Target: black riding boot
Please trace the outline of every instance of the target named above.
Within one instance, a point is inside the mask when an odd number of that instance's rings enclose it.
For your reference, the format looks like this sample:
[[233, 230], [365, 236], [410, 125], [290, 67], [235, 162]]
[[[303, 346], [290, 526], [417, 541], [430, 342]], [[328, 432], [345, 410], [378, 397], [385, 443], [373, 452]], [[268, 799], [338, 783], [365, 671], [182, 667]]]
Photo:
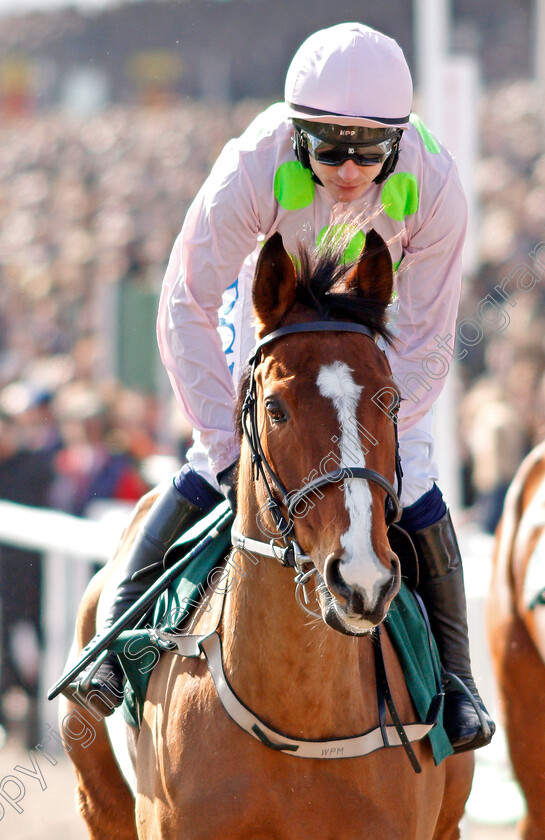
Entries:
[[[417, 589], [425, 604], [444, 670], [455, 678], [446, 680], [443, 724], [455, 752], [477, 749], [489, 743], [495, 731], [495, 724], [490, 717], [478, 692], [472, 675], [469, 648], [465, 591], [461, 556], [449, 511], [439, 521], [421, 530], [411, 534], [419, 560], [419, 584]], [[460, 680], [473, 698], [474, 703], [460, 685]]]
[[[147, 589], [163, 570], [161, 564], [165, 553], [178, 537], [207, 513], [189, 501], [177, 490], [173, 483], [156, 499], [139, 532], [125, 565], [123, 578], [118, 587], [104, 623], [104, 631], [112, 626]], [[122, 703], [124, 674], [116, 654], [108, 654], [93, 674], [94, 665], [89, 666], [67, 690], [67, 695], [90, 707], [104, 717], [109, 715]], [[140, 575], [133, 581], [133, 575], [157, 563], [152, 580], [150, 574]]]

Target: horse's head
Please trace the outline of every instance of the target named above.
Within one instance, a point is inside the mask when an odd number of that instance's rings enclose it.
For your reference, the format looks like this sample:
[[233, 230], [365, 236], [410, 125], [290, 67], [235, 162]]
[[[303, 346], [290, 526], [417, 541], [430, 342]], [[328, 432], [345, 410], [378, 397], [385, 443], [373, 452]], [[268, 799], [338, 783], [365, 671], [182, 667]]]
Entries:
[[270, 538], [281, 528], [288, 539], [293, 539], [316, 568], [317, 592], [323, 618], [329, 626], [348, 634], [362, 634], [383, 620], [400, 584], [400, 562], [389, 546], [387, 534], [387, 509], [398, 503], [393, 487], [396, 461], [395, 411], [398, 400], [387, 358], [374, 339], [380, 336], [389, 342], [385, 313], [392, 294], [392, 263], [383, 239], [372, 230], [367, 236], [365, 249], [356, 265], [348, 267], [339, 262], [339, 254], [299, 254], [301, 265], [297, 271], [278, 233], [266, 242], [259, 258], [253, 288], [253, 300], [260, 345], [255, 357], [243, 419], [250, 445], [242, 446], [240, 495], [248, 493], [245, 476], [251, 475], [250, 459], [254, 457], [254, 481], [260, 531]]

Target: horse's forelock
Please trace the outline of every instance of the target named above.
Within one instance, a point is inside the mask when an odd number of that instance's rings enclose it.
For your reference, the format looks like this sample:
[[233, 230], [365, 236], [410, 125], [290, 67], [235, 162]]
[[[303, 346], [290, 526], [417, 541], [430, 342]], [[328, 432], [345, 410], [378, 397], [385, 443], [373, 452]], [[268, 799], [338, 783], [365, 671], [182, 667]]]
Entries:
[[350, 229], [348, 234], [337, 235], [318, 248], [311, 250], [307, 247], [301, 246], [298, 255], [296, 295], [296, 302], [308, 308], [322, 320], [346, 320], [361, 324], [373, 330], [389, 344], [394, 340], [387, 325], [386, 308], [382, 300], [360, 294], [354, 291], [346, 292], [345, 279], [358, 261], [345, 262], [344, 254], [354, 232]]
[[[389, 344], [393, 342], [392, 334], [387, 325], [384, 303], [380, 300], [352, 292], [346, 292], [344, 281], [357, 261], [345, 262], [343, 256], [355, 232], [352, 227], [348, 227], [343, 233], [332, 236], [318, 247], [312, 249], [303, 245], [299, 248], [296, 266], [297, 279], [296, 288], [296, 303], [308, 308], [313, 316], [310, 320], [345, 320], [361, 324], [373, 330]], [[242, 419], [242, 408], [251, 378], [251, 366], [246, 364], [239, 381], [235, 414], [237, 432], [240, 444], [243, 436]]]

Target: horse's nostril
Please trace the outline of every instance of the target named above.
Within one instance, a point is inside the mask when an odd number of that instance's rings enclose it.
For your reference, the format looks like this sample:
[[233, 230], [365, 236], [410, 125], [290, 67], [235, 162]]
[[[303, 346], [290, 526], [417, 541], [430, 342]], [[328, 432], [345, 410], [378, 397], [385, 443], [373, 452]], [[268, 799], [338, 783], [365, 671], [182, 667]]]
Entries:
[[324, 568], [324, 578], [327, 586], [332, 595], [342, 604], [347, 612], [354, 615], [363, 615], [365, 611], [364, 599], [362, 593], [355, 588], [346, 583], [341, 572], [341, 565], [342, 561], [337, 557], [330, 555], [326, 560]]
[[344, 580], [340, 571], [341, 560], [334, 555], [329, 555], [324, 564], [324, 579], [328, 589], [341, 603], [345, 602], [348, 603], [352, 594], [352, 590]]

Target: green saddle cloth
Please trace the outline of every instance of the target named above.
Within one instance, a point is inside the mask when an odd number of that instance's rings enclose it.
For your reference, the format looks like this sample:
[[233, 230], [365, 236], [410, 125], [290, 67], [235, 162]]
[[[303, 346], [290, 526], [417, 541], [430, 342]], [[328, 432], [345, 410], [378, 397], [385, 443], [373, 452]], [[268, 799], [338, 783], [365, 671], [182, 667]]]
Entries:
[[[440, 664], [435, 641], [429, 641], [427, 624], [412, 593], [403, 583], [400, 591], [392, 603], [385, 624], [398, 656], [412, 700], [421, 719], [425, 721], [437, 690], [437, 676], [440, 672]], [[186, 566], [183, 573], [158, 599], [150, 625], [172, 633], [201, 601], [209, 574], [215, 569], [221, 569], [231, 546], [229, 528]], [[150, 637], [149, 628], [122, 632], [112, 647], [118, 655], [127, 677], [124, 702], [122, 708], [124, 718], [131, 726], [139, 727], [150, 674], [158, 659], [161, 650]], [[181, 538], [170, 550], [182, 556], [199, 540], [220, 516], [213, 517], [217, 509], [202, 522]], [[443, 728], [441, 711], [438, 720], [429, 735], [436, 765], [454, 751]]]

